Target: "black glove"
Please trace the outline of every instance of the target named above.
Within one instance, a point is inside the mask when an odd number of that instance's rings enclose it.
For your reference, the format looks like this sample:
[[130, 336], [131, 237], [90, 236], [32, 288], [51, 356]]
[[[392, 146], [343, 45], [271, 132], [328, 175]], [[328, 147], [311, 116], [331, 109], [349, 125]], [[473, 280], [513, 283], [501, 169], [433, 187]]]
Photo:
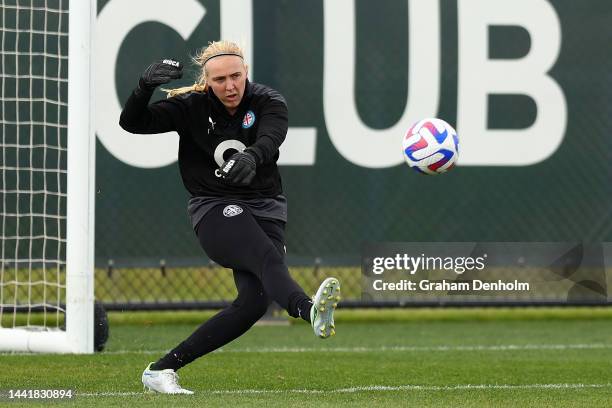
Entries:
[[158, 86], [169, 82], [174, 79], [178, 79], [182, 77], [182, 64], [178, 61], [170, 59], [164, 59], [164, 60], [153, 63], [143, 73], [139, 81], [139, 90], [151, 92]]
[[247, 150], [235, 153], [221, 166], [221, 173], [223, 178], [232, 184], [243, 185], [247, 185], [251, 183], [256, 173], [256, 159], [253, 153]]

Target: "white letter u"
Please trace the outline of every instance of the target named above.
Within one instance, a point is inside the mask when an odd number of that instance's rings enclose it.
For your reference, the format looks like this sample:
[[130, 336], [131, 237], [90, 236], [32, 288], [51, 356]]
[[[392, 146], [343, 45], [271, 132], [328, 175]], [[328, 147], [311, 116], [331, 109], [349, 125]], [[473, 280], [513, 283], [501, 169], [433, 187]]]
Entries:
[[412, 0], [408, 2], [410, 19], [409, 32], [408, 99], [401, 118], [394, 126], [381, 130], [373, 129], [364, 124], [359, 116], [355, 100], [355, 0], [334, 0], [324, 2], [324, 112], [326, 125], [329, 136], [336, 149], [348, 160], [357, 165], [372, 168], [382, 168], [397, 165], [403, 162], [401, 143], [404, 134], [414, 122], [423, 118], [435, 116], [438, 110], [440, 85], [440, 9], [439, 0]]

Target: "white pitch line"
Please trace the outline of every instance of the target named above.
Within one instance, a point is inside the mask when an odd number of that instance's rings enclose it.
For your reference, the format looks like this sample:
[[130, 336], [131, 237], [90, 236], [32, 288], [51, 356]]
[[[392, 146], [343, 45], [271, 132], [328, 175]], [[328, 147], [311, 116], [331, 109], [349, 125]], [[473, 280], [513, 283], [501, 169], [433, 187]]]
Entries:
[[[355, 353], [378, 352], [394, 352], [398, 351], [411, 352], [427, 352], [458, 351], [511, 351], [534, 350], [571, 350], [582, 349], [586, 350], [595, 349], [607, 349], [612, 348], [612, 344], [605, 344], [595, 343], [593, 344], [538, 344], [512, 345], [494, 345], [456, 346], [447, 345], [435, 346], [393, 346], [371, 347], [337, 347], [325, 348], [303, 347], [264, 347], [258, 348], [252, 347], [231, 349], [218, 349], [213, 353], [300, 353], [304, 352]], [[170, 350], [118, 350], [114, 351], [103, 352], [102, 354], [155, 354], [166, 353]]]
[[[204, 394], [228, 395], [231, 394], [343, 394], [347, 394], [363, 392], [386, 392], [409, 391], [453, 391], [476, 390], [510, 390], [533, 389], [558, 390], [577, 389], [587, 389], [608, 388], [612, 387], [611, 383], [597, 384], [576, 384], [561, 383], [557, 384], [521, 384], [517, 385], [509, 384], [464, 384], [445, 386], [421, 385], [405, 385], [395, 386], [375, 385], [333, 389], [329, 390], [309, 389], [288, 389], [284, 390], [274, 389], [255, 389], [233, 390], [203, 390], [196, 393]], [[100, 392], [96, 393], [76, 393], [76, 397], [135, 396], [149, 394], [149, 392]]]
[[[256, 347], [221, 349], [216, 350], [212, 353], [292, 353], [315, 352], [338, 353], [395, 352], [427, 352], [480, 351], [517, 351], [540, 350], [581, 350], [608, 349], [612, 348], [612, 344], [598, 343], [590, 344], [559, 344], [491, 345], [455, 346], [450, 345], [432, 346], [392, 346], [370, 347], [334, 347], [326, 348], [304, 347], [268, 347], [254, 348]], [[112, 355], [135, 354], [154, 355], [167, 353], [170, 350], [115, 350], [102, 352], [100, 355]], [[35, 355], [39, 353], [17, 352], [1, 352], [0, 356], [10, 356]]]

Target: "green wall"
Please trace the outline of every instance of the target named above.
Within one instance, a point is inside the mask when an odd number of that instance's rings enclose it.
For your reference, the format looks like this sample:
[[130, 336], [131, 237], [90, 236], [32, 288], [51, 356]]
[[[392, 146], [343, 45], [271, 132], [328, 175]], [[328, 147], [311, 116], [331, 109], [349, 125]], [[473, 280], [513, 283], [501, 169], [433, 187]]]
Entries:
[[[363, 241], [606, 241], [612, 239], [610, 150], [612, 63], [610, 51], [612, 4], [607, 0], [550, 1], [561, 23], [561, 51], [549, 75], [561, 86], [567, 105], [567, 126], [561, 145], [549, 158], [530, 166], [458, 166], [446, 175], [431, 177], [417, 174], [404, 165], [381, 168], [366, 168], [353, 164], [337, 151], [327, 133], [324, 111], [324, 35], [335, 35], [324, 31], [323, 1], [287, 1], [253, 1], [254, 80], [277, 88], [288, 100], [291, 126], [317, 128], [316, 162], [308, 166], [282, 166], [281, 171], [289, 206], [287, 246], [291, 263], [310, 263], [316, 256], [329, 263], [359, 263], [359, 252]], [[176, 163], [151, 170], [126, 165], [97, 143], [96, 257], [100, 265], [113, 258], [117, 263], [157, 263], [161, 258], [177, 263], [197, 264], [206, 262], [190, 227], [186, 211], [187, 195], [182, 186]], [[401, 116], [407, 99], [408, 29], [406, 0], [367, 1], [361, 0], [356, 3], [356, 35], [355, 102], [363, 122], [372, 128], [382, 129], [392, 126]], [[175, 57], [185, 61], [200, 47], [220, 36], [219, 2], [201, 1], [207, 14], [186, 42], [173, 29], [151, 21], [134, 27], [121, 45], [115, 71], [116, 93], [123, 104], [147, 63], [162, 57]], [[441, 87], [438, 116], [455, 125], [457, 121], [458, 71], [458, 14], [456, 1], [440, 1]], [[533, 125], [539, 109], [527, 95], [489, 95], [488, 128], [523, 129]], [[498, 26], [489, 28], [489, 58], [521, 58], [532, 46], [529, 33], [520, 27]], [[196, 76], [193, 69], [176, 85], [189, 83]], [[348, 103], [347, 98], [338, 94], [337, 104]], [[99, 1], [99, 10], [110, 2]], [[460, 140], [471, 136], [459, 133]], [[398, 133], [398, 153], [402, 135]]]

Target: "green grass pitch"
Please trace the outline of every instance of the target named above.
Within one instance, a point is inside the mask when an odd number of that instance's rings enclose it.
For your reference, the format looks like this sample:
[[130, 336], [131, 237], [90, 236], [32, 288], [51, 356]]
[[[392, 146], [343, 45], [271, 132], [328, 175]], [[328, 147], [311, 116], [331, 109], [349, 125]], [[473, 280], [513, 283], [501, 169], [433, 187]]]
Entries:
[[[563, 406], [612, 407], [612, 308], [580, 308], [575, 309], [478, 309], [337, 311], [337, 336], [327, 340], [316, 339], [308, 325], [299, 322], [286, 326], [256, 326], [244, 336], [221, 350], [204, 357], [179, 371], [181, 385], [196, 392], [194, 396], [170, 396], [143, 392], [140, 376], [144, 367], [191, 332], [210, 313], [111, 313], [111, 337], [104, 352], [94, 355], [56, 355], [0, 354], [0, 406], [26, 406], [145, 407], [189, 406], [224, 407], [284, 407], [403, 406], [434, 407], [527, 406], [558, 407]], [[9, 389], [74, 389], [76, 396], [71, 400], [9, 402], [6, 394]]]

